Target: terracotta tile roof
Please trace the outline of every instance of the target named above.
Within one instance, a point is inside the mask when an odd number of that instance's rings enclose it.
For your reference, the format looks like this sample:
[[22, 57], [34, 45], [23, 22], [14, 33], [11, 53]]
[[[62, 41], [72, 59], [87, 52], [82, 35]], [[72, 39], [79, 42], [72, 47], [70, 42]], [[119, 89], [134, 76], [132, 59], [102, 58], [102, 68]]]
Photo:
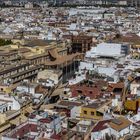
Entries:
[[114, 89], [117, 88], [123, 89], [124, 87], [124, 83], [122, 82], [118, 83], [110, 83], [108, 86], [107, 91], [109, 92], [113, 92]]
[[39, 39], [35, 39], [33, 40], [26, 40], [26, 45], [29, 46], [33, 47], [36, 46], [48, 46], [50, 42], [51, 43], [53, 41], [48, 41]]
[[24, 136], [26, 136], [24, 135], [30, 132], [38, 132], [37, 127], [37, 125], [33, 124], [27, 124], [25, 125], [16, 131], [11, 137], [13, 138], [17, 138], [19, 136], [21, 138]]
[[108, 85], [108, 82], [103, 80], [99, 80], [95, 81], [95, 84], [100, 88], [104, 87]]
[[53, 118], [47, 117], [49, 118], [43, 118], [39, 120], [41, 123], [49, 123], [53, 121]]
[[131, 122], [127, 119], [123, 117], [119, 117], [119, 118], [112, 120], [109, 124], [111, 128], [117, 131], [120, 131], [128, 127], [133, 123]]
[[135, 34], [127, 34], [124, 36], [120, 36], [120, 37], [115, 39], [114, 41], [117, 42], [127, 42], [132, 44], [132, 43], [136, 44], [140, 44], [140, 37]]
[[81, 106], [83, 104], [79, 102], [66, 101], [60, 101], [57, 105], [69, 107], [67, 106]]
[[77, 97], [78, 95], [82, 95], [86, 97], [90, 97], [90, 99], [94, 99], [97, 98], [102, 95], [102, 92], [99, 86], [98, 88], [96, 85], [90, 86], [88, 86], [84, 84], [85, 85], [74, 85], [69, 88], [71, 88], [72, 96], [73, 97]]
[[75, 35], [63, 35], [63, 38], [75, 40], [79, 40], [77, 41], [82, 40], [86, 40], [84, 41], [88, 40], [91, 40], [93, 38], [91, 36], [83, 35], [73, 36]]
[[140, 125], [140, 120], [136, 122], [136, 123]]
[[58, 135], [54, 134], [50, 137], [54, 140], [61, 140], [61, 134], [56, 134]]
[[48, 93], [48, 91], [47, 87], [40, 85], [38, 85], [35, 89], [35, 93], [40, 93], [44, 94]]
[[108, 123], [112, 120], [105, 120], [103, 121], [99, 121], [95, 127], [93, 128], [92, 132], [97, 132], [105, 129], [108, 128], [107, 123]]

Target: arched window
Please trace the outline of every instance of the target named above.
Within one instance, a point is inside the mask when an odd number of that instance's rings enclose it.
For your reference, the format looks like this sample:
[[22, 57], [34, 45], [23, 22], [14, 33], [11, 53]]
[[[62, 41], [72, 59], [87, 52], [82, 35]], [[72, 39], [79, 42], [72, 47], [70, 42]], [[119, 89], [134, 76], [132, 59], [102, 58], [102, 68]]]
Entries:
[[8, 110], [6, 106], [5, 111], [7, 111]]
[[9, 106], [9, 110], [11, 110], [11, 106]]
[[5, 112], [5, 108], [3, 108], [3, 114]]

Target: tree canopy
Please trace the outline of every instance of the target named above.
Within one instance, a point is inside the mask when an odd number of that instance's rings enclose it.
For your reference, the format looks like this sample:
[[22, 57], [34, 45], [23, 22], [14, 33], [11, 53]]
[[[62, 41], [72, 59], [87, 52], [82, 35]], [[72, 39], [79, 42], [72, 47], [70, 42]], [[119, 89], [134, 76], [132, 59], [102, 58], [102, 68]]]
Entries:
[[11, 42], [13, 41], [9, 40], [0, 39], [0, 46], [9, 45], [13, 43]]

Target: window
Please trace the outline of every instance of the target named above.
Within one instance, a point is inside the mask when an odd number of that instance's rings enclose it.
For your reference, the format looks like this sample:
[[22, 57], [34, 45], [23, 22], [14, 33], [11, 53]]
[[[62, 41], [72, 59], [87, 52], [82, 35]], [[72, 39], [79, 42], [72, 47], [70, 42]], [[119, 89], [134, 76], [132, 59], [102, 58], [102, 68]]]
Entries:
[[92, 91], [89, 91], [90, 94], [92, 94]]
[[84, 114], [87, 114], [87, 111], [84, 111]]
[[94, 115], [94, 112], [91, 112], [91, 115]]
[[82, 128], [85, 132], [87, 129], [87, 127], [82, 127]]
[[82, 93], [82, 91], [81, 90], [77, 90], [78, 93]]
[[98, 116], [103, 116], [103, 113], [97, 111], [96, 114]]
[[11, 106], [9, 106], [9, 110], [11, 110]]

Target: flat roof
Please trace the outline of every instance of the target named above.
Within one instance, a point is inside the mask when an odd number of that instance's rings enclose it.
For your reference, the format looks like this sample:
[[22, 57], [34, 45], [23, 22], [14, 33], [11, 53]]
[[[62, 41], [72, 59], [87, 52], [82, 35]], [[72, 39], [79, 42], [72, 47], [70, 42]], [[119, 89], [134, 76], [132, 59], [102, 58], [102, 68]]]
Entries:
[[107, 103], [109, 101], [105, 100], [107, 101], [96, 101], [91, 104], [87, 105], [86, 105], [83, 107], [90, 108], [97, 109], [101, 107]]

